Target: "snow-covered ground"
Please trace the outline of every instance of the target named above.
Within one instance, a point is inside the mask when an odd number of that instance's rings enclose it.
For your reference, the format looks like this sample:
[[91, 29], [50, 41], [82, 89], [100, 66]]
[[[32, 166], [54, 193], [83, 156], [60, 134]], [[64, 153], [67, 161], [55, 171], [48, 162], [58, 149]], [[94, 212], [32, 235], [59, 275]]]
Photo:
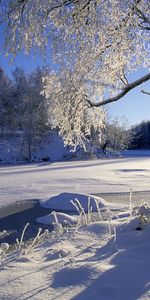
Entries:
[[45, 300], [72, 300], [85, 300], [89, 299], [98, 300], [134, 300], [138, 299], [143, 300], [150, 300], [150, 262], [149, 258], [150, 248], [150, 242], [149, 238], [150, 232], [150, 226], [148, 225], [142, 230], [136, 230], [140, 224], [138, 219], [134, 217], [121, 218], [118, 213], [118, 218], [111, 221], [100, 221], [81, 226], [76, 233], [74, 231], [62, 234], [59, 238], [53, 237], [48, 238], [45, 242], [38, 246], [24, 250], [16, 250], [6, 256], [4, 263], [0, 268], [0, 300], [25, 300], [29, 299], [38, 300], [44, 299]]
[[[64, 232], [59, 224], [59, 237], [50, 235], [44, 242], [34, 247], [29, 246], [24, 250], [17, 249], [7, 254], [0, 266], [0, 300], [25, 300], [29, 299], [36, 300], [91, 300], [150, 300], [150, 262], [149, 258], [150, 252], [150, 225], [146, 225], [145, 218], [140, 219], [138, 214], [132, 214], [132, 202], [129, 207], [116, 203], [109, 203], [101, 198], [96, 198], [99, 203], [99, 208], [106, 212], [105, 220], [101, 218], [101, 214], [91, 215], [87, 218], [88, 224], [80, 225], [77, 221], [81, 219], [77, 216], [68, 216], [63, 213], [56, 214], [58, 222], [64, 223], [64, 219], [74, 226], [71, 230]], [[41, 204], [46, 207], [68, 210], [70, 209], [70, 200], [79, 199], [82, 205], [86, 210], [88, 203], [88, 194], [95, 194], [121, 192], [128, 192], [131, 187], [137, 191], [150, 190], [150, 156], [138, 156], [88, 161], [46, 164], [36, 164], [0, 167], [0, 193], [1, 205], [19, 200], [36, 198], [43, 199]], [[36, 221], [47, 224], [55, 220], [50, 216], [41, 217]], [[95, 204], [91, 196], [90, 206]], [[150, 214], [148, 208], [148, 222]]]
[[113, 159], [104, 159], [84, 161], [74, 161], [51, 163], [39, 163], [8, 166], [0, 166], [0, 205], [5, 205], [19, 200], [32, 199], [47, 199], [56, 194], [63, 193], [72, 193], [99, 194], [104, 193], [127, 192], [132, 188], [136, 191], [150, 191], [150, 151], [145, 151], [142, 156], [138, 156], [139, 151], [137, 155], [125, 157]]

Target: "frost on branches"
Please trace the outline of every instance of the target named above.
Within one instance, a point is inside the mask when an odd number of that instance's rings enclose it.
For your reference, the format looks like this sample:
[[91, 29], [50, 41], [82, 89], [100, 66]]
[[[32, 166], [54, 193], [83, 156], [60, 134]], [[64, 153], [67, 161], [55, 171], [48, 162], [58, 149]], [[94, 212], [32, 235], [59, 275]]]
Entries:
[[[70, 144], [75, 146], [77, 142], [81, 144], [84, 143], [90, 133], [91, 126], [102, 128], [104, 123], [104, 115], [103, 110], [93, 108], [100, 106], [119, 100], [132, 89], [149, 80], [150, 76], [148, 69], [150, 65], [149, 51], [150, 39], [150, 2], [146, 0], [42, 0], [7, 0], [0, 0], [0, 22], [3, 23], [5, 38], [5, 49], [8, 54], [16, 55], [18, 51], [23, 50], [28, 54], [33, 47], [35, 51], [40, 48], [46, 50], [46, 56], [49, 48], [53, 58], [53, 62], [57, 64], [57, 72], [51, 74], [45, 78], [45, 85], [44, 92], [49, 100], [53, 108], [52, 115], [53, 125], [60, 127], [60, 133], [64, 136], [66, 144]], [[129, 74], [144, 68], [146, 74], [133, 82], [128, 81]]]
[[61, 73], [62, 77], [56, 73], [52, 72], [49, 76], [43, 78], [44, 86], [43, 95], [44, 93], [49, 102], [50, 112], [50, 120], [54, 127], [59, 128], [60, 135], [63, 137], [65, 145], [70, 145], [74, 147], [74, 149], [79, 145], [86, 149], [86, 145], [89, 141], [91, 135], [91, 131], [94, 129], [99, 132], [99, 139], [101, 139], [101, 131], [104, 126], [105, 116], [103, 109], [93, 107], [92, 109], [86, 101], [87, 97], [84, 90], [84, 86], [81, 87], [81, 85], [77, 88], [73, 83], [77, 84], [77, 81], [74, 76], [72, 76], [66, 72]]

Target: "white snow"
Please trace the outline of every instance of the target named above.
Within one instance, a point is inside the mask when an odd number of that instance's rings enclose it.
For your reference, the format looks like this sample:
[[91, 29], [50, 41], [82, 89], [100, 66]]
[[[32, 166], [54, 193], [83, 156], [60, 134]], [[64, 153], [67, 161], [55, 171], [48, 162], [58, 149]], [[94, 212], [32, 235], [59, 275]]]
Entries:
[[[122, 205], [119, 212], [119, 204], [114, 220], [101, 221], [82, 226], [78, 230], [64, 233], [58, 238], [52, 236], [32, 249], [25, 255], [21, 254], [20, 250], [16, 250], [7, 254], [4, 260], [4, 264], [0, 266], [0, 300], [25, 300], [29, 299], [36, 300], [100, 300], [150, 300], [150, 225], [146, 225], [142, 230], [136, 230], [140, 225], [139, 217], [131, 217], [129, 209], [122, 211]], [[44, 198], [43, 205], [56, 209], [67, 208], [70, 204], [69, 198], [72, 194], [72, 199], [79, 198], [86, 210], [87, 204], [88, 194], [96, 193], [129, 191], [130, 187], [134, 187], [137, 190], [150, 190], [150, 157], [131, 157], [118, 159], [60, 163], [40, 165], [35, 164], [18, 166], [4, 166], [0, 168], [0, 194], [1, 204], [12, 202], [16, 200], [36, 198]], [[116, 205], [107, 203], [103, 198], [99, 198], [101, 208], [108, 210], [113, 209]], [[58, 212], [58, 220], [70, 219], [75, 218], [65, 213]], [[45, 225], [51, 216], [45, 216], [42, 220]]]
[[107, 159], [84, 161], [64, 162], [50, 163], [28, 164], [12, 166], [0, 166], [0, 205], [4, 205], [10, 203], [20, 200], [29, 199], [44, 199], [46, 200], [57, 194], [66, 193], [95, 194], [121, 192], [129, 192], [131, 187], [136, 191], [150, 191], [150, 156], [147, 156], [147, 151], [145, 156], [137, 157], [136, 156], [111, 159]]
[[73, 211], [77, 212], [76, 208], [73, 206], [72, 201], [74, 202], [77, 199], [80, 203], [86, 213], [88, 210], [88, 199], [90, 199], [90, 206], [92, 206], [92, 211], [97, 211], [97, 208], [94, 199], [97, 199], [100, 209], [102, 209], [106, 208], [107, 203], [103, 198], [90, 195], [75, 193], [63, 193], [52, 196], [50, 199], [40, 201], [41, 206], [52, 209], [57, 210], [69, 211]]
[[[65, 213], [57, 212], [57, 217], [58, 221], [60, 224], [64, 224], [64, 226], [66, 222], [70, 224], [75, 224], [77, 222], [77, 218], [75, 216], [71, 216]], [[39, 223], [44, 224], [51, 224], [55, 222], [55, 219], [53, 214], [52, 213], [45, 216], [37, 218], [37, 220], [35, 220]]]
[[[63, 160], [64, 156], [68, 156], [69, 155], [69, 151], [70, 150], [65, 147], [62, 139], [55, 130], [51, 130], [53, 131], [48, 132], [43, 138], [41, 142], [37, 143], [33, 146], [34, 150], [32, 150], [32, 159], [35, 161], [39, 161], [43, 159], [45, 157], [49, 158], [50, 161], [54, 161]], [[11, 136], [10, 134], [0, 138], [0, 163], [13, 163], [18, 162], [19, 159], [26, 160], [24, 159], [28, 157], [28, 154], [27, 147], [24, 147], [24, 150], [22, 154], [21, 148], [22, 150], [23, 137], [22, 132], [19, 132]]]
[[150, 228], [148, 225], [143, 231], [136, 231], [137, 222], [133, 219], [126, 218], [112, 221], [112, 227], [116, 229], [116, 241], [113, 235], [109, 238], [108, 233], [108, 222], [99, 222], [83, 226], [79, 230], [77, 234], [73, 235], [67, 233], [63, 235], [58, 239], [52, 238], [43, 244], [34, 248], [27, 256], [18, 256], [17, 252], [8, 254], [4, 265], [0, 269], [0, 300], [23, 300], [27, 299], [40, 300], [52, 300], [56, 299], [65, 300], [85, 300], [89, 299], [98, 300], [133, 300], [135, 299], [146, 300], [150, 299], [150, 262], [149, 258], [150, 248], [150, 242], [149, 238], [150, 232]]

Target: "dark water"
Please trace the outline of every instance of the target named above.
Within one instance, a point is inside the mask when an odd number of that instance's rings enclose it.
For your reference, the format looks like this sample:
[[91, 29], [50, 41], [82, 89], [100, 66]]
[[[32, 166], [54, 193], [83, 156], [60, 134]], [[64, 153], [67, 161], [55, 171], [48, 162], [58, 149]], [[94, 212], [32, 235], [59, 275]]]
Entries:
[[40, 226], [43, 230], [47, 229], [52, 230], [52, 225], [45, 225], [37, 223], [36, 220], [37, 218], [48, 214], [52, 212], [50, 211], [52, 210], [41, 207], [38, 201], [36, 201], [32, 207], [28, 209], [18, 212], [12, 214], [2, 218], [0, 218], [0, 244], [4, 242], [6, 242], [10, 244], [16, 243], [16, 239], [20, 239], [22, 232], [24, 228], [27, 223], [31, 223], [30, 224], [27, 228], [25, 233], [24, 238], [25, 241], [36, 236], [37, 233]]
[[[12, 244], [16, 242], [16, 238], [20, 239], [23, 230], [26, 224], [30, 223], [25, 233], [24, 238], [25, 241], [35, 237], [40, 226], [43, 230], [47, 229], [52, 232], [53, 225], [45, 225], [37, 223], [36, 220], [39, 217], [44, 216], [51, 213], [53, 211], [50, 209], [41, 207], [38, 200], [31, 200], [30, 205], [25, 203], [20, 202], [16, 205], [15, 203], [6, 209], [6, 211], [4, 210], [6, 216], [0, 218], [0, 244], [6, 242]], [[107, 201], [110, 202], [129, 204], [129, 193], [107, 193], [103, 194], [94, 194], [103, 198]], [[142, 199], [150, 205], [150, 191], [142, 191], [140, 192], [133, 192], [132, 197], [132, 201], [133, 205], [140, 205]], [[21, 209], [23, 211], [17, 211]], [[7, 232], [2, 232], [5, 230]]]

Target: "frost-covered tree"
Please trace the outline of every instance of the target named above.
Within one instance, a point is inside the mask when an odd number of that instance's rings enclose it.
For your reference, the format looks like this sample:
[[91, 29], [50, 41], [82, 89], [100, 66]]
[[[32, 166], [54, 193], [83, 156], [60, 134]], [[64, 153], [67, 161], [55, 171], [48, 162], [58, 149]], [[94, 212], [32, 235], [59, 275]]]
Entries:
[[0, 66], [0, 132], [2, 135], [8, 131], [13, 130], [14, 126], [14, 114], [13, 103], [12, 90], [12, 86], [11, 82], [8, 78], [4, 72], [4, 71]]
[[[88, 142], [92, 132], [92, 128], [95, 130], [99, 131], [99, 138], [101, 138], [101, 134], [100, 129], [102, 129], [104, 125], [105, 114], [102, 109], [97, 109], [94, 107], [89, 107], [87, 100], [87, 96], [88, 88], [87, 84], [79, 84], [76, 71], [73, 73], [69, 70], [61, 69], [58, 74], [54, 72], [44, 78], [43, 82], [44, 84], [43, 93], [48, 100], [50, 109], [51, 117], [51, 121], [54, 127], [58, 127], [60, 133], [62, 137], [63, 135], [65, 145], [70, 145], [76, 148], [77, 144], [85, 148]], [[90, 92], [90, 86], [89, 88], [89, 94]]]
[[[65, 142], [74, 145], [84, 142], [93, 122], [95, 127], [97, 123], [103, 127], [104, 113], [99, 107], [112, 102], [119, 100], [131, 90], [150, 79], [150, 73], [148, 72], [149, 62], [149, 43], [150, 21], [150, 2], [146, 0], [42, 0], [7, 0], [0, 0], [1, 6], [0, 21], [4, 24], [5, 44], [5, 49], [7, 54], [11, 53], [15, 56], [17, 52], [23, 50], [28, 54], [33, 46], [36, 52], [38, 48], [44, 49], [50, 48], [54, 60], [59, 67], [50, 76], [45, 78], [45, 87], [44, 89], [46, 96], [53, 105], [54, 109], [52, 118], [55, 126], [59, 126], [61, 133], [65, 139]], [[142, 68], [145, 70], [145, 75], [132, 82], [128, 80], [130, 74]], [[52, 88], [54, 89], [55, 98], [52, 94]], [[89, 108], [92, 108], [92, 112], [89, 112]], [[92, 117], [93, 121], [89, 121]]]
[[27, 77], [23, 69], [17, 67], [13, 72], [12, 74], [13, 78], [13, 87], [14, 111], [16, 123], [16, 130], [23, 130], [24, 115], [26, 108], [27, 104], [26, 102], [28, 90], [28, 82]]
[[14, 107], [14, 111], [17, 127], [20, 132], [22, 139], [22, 147], [20, 153], [21, 156], [24, 156], [30, 160], [32, 159], [32, 153], [34, 149], [35, 144], [41, 140], [46, 130], [46, 123], [48, 122], [47, 109], [47, 105], [45, 97], [43, 97], [41, 93], [43, 84], [42, 81], [42, 76], [46, 73], [39, 68], [35, 71], [28, 75], [25, 74], [24, 70], [20, 69], [21, 68], [17, 68], [13, 73], [13, 87]]
[[131, 131], [129, 130], [128, 125], [126, 119], [123, 118], [119, 120], [120, 119], [116, 118], [106, 123], [105, 129], [104, 140], [102, 146], [103, 150], [107, 150], [105, 149], [111, 150], [117, 152], [119, 152], [129, 147], [131, 142], [133, 138], [133, 135]]
[[13, 71], [11, 81], [7, 76], [2, 68], [0, 66], [0, 135], [12, 134], [16, 135], [20, 137], [20, 145], [22, 145], [20, 151], [20, 156], [31, 160], [33, 151], [36, 146], [44, 137], [46, 132], [51, 126], [49, 121], [50, 117], [49, 118], [50, 112], [48, 114], [49, 107], [49, 103], [47, 103], [47, 99], [40, 93], [43, 89], [43, 77], [46, 73], [46, 70], [38, 68], [30, 74], [26, 74], [22, 68], [17, 68]]

